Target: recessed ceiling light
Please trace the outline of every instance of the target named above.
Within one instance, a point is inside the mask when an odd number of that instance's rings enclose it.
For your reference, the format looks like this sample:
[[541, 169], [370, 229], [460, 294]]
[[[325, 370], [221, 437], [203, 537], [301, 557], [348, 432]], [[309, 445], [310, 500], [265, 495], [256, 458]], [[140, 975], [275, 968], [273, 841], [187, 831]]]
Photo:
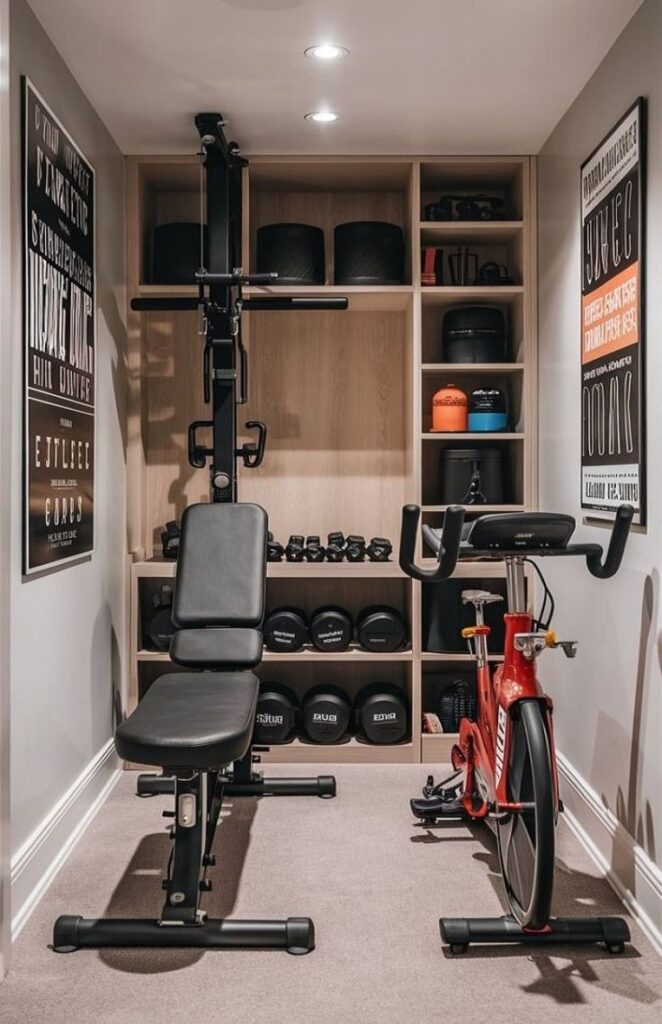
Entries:
[[316, 111], [305, 114], [305, 119], [320, 123], [331, 123], [337, 121], [340, 117], [339, 113], [326, 110], [319, 110], [321, 111]]
[[326, 43], [309, 47], [304, 51], [304, 55], [311, 58], [326, 61], [339, 60], [349, 55], [349, 50], [344, 47], [334, 44]]

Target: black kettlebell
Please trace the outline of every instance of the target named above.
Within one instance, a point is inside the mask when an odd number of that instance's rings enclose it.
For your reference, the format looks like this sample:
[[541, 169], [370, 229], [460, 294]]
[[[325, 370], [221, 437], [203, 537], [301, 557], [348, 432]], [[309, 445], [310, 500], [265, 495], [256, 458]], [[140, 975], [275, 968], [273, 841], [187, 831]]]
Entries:
[[299, 710], [299, 702], [293, 691], [287, 686], [277, 683], [265, 682], [261, 684], [257, 705], [253, 738], [253, 744], [275, 745], [287, 743], [295, 735]]
[[408, 736], [409, 715], [407, 698], [403, 690], [391, 683], [372, 683], [362, 688], [357, 695], [354, 711], [355, 728], [359, 736], [371, 743], [379, 745], [400, 743]]
[[402, 615], [395, 609], [389, 606], [370, 606], [361, 612], [357, 621], [357, 634], [360, 645], [365, 649], [372, 652], [378, 652], [391, 653], [404, 647], [407, 641], [407, 630]]
[[309, 634], [312, 643], [317, 650], [324, 652], [336, 652], [346, 650], [350, 645], [353, 634], [353, 627], [351, 618], [347, 612], [340, 608], [333, 606], [323, 606], [315, 611], [311, 617], [309, 627]]
[[271, 612], [264, 621], [263, 632], [264, 643], [270, 651], [277, 651], [294, 652], [300, 650], [309, 638], [305, 613], [298, 609], [290, 607], [280, 607]]
[[327, 744], [339, 743], [348, 736], [352, 714], [351, 704], [345, 692], [337, 686], [322, 686], [313, 687], [306, 695], [302, 703], [299, 719], [299, 725], [302, 737], [314, 743]]

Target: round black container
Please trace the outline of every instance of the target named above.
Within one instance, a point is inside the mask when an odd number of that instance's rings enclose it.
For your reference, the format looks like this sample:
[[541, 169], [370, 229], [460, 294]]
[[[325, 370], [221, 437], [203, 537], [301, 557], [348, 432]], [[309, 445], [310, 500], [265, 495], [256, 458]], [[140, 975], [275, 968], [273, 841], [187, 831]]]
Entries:
[[302, 704], [299, 719], [299, 725], [304, 738], [316, 743], [331, 744], [340, 742], [348, 735], [351, 719], [351, 707], [348, 697], [340, 688], [332, 686], [317, 686], [307, 693]]
[[285, 607], [276, 609], [267, 616], [263, 629], [264, 644], [271, 650], [289, 652], [298, 651], [309, 638], [304, 613], [294, 608]]
[[[200, 267], [201, 256], [200, 249], [200, 223], [178, 222], [159, 225], [154, 228], [152, 246], [152, 284], [195, 284], [195, 273]], [[205, 225], [203, 229], [204, 247], [204, 261], [207, 262], [207, 230]]]
[[440, 500], [442, 504], [501, 504], [504, 500], [504, 489], [502, 455], [501, 449], [493, 447], [464, 449], [446, 448], [442, 450], [441, 461]]
[[334, 278], [336, 284], [353, 285], [398, 285], [404, 282], [404, 238], [402, 229], [396, 225], [375, 221], [358, 221], [338, 225], [334, 232]]
[[373, 683], [363, 688], [357, 696], [355, 707], [355, 722], [357, 733], [370, 743], [382, 745], [402, 742], [406, 738], [408, 731], [408, 705], [405, 693], [400, 688], [389, 683]]
[[372, 606], [361, 611], [357, 623], [357, 634], [360, 645], [367, 651], [389, 653], [399, 650], [405, 645], [407, 638], [407, 631], [402, 617], [398, 611], [388, 606]]
[[352, 620], [348, 613], [342, 609], [334, 606], [325, 606], [314, 612], [310, 619], [309, 632], [311, 641], [315, 648], [323, 652], [334, 652], [346, 650], [351, 643], [353, 632]]
[[266, 682], [261, 685], [258, 699], [253, 738], [253, 742], [257, 744], [273, 745], [287, 743], [293, 736], [296, 730], [298, 714], [298, 701], [293, 691], [289, 688], [280, 684]]
[[505, 317], [502, 311], [495, 307], [475, 305], [467, 305], [448, 310], [443, 319], [443, 360], [452, 363], [496, 363], [505, 362], [507, 358]]
[[323, 285], [325, 281], [324, 233], [321, 228], [309, 225], [296, 223], [277, 223], [259, 228], [257, 232], [257, 257], [256, 264], [258, 273], [278, 273], [278, 280], [273, 283], [286, 285], [309, 284]]

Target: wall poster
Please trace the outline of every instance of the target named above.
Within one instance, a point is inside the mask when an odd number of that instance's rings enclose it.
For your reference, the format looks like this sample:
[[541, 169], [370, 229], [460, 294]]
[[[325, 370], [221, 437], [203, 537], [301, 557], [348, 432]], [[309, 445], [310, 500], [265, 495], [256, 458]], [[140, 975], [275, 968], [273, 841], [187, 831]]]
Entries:
[[24, 418], [23, 572], [27, 575], [43, 569], [61, 566], [94, 551], [94, 511], [96, 311], [95, 280], [95, 172], [69, 133], [25, 77], [23, 81], [23, 236], [24, 288], [23, 298]]
[[582, 434], [581, 439], [581, 506], [596, 518], [611, 519], [617, 506], [625, 501], [635, 507], [635, 522], [645, 523], [644, 312], [644, 218], [645, 106], [640, 97], [581, 166], [582, 288], [581, 369]]

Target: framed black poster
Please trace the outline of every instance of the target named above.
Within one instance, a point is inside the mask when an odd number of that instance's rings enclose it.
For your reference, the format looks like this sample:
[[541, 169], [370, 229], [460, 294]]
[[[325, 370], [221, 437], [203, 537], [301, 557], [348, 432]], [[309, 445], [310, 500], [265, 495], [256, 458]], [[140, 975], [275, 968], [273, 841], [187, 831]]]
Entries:
[[581, 505], [595, 518], [611, 519], [618, 505], [626, 501], [635, 508], [635, 522], [645, 523], [644, 306], [644, 223], [645, 105], [640, 97], [581, 166], [582, 277], [581, 376], [582, 425], [581, 430]]
[[26, 78], [23, 82], [23, 136], [24, 296], [24, 423], [23, 572], [27, 574], [60, 566], [93, 552], [96, 373], [95, 216], [95, 175], [92, 167], [61, 122]]

